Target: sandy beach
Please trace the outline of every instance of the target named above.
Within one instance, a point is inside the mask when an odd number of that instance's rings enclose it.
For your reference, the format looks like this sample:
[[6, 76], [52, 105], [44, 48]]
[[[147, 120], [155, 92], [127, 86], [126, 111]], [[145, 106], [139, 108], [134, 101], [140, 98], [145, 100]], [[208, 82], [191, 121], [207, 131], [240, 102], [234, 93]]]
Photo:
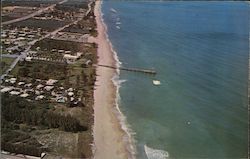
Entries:
[[[128, 158], [128, 155], [125, 144], [123, 141], [124, 131], [122, 131], [119, 121], [115, 113], [116, 88], [111, 80], [114, 75], [116, 71], [111, 69], [98, 66], [96, 71], [97, 71], [96, 89], [94, 92], [94, 125], [93, 129], [94, 143], [94, 158], [97, 159], [112, 159], [110, 158], [121, 159]], [[97, 0], [94, 12], [96, 17], [97, 22], [98, 38], [90, 38], [90, 41], [95, 41], [98, 45], [98, 64], [115, 65], [115, 61], [111, 47], [107, 39], [106, 34], [106, 30], [101, 18], [101, 12], [100, 8], [101, 6], [101, 2]]]

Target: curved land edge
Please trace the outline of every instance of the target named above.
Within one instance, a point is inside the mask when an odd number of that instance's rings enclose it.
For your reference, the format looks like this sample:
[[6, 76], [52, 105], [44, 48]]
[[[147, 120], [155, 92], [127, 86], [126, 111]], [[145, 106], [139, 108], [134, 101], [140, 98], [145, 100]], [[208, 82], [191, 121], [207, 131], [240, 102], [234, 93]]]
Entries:
[[[108, 69], [103, 67], [98, 66], [96, 69], [97, 78], [96, 79], [96, 88], [94, 92], [94, 123], [93, 132], [94, 140], [93, 153], [95, 159], [108, 159], [112, 158], [121, 159], [128, 158], [128, 154], [125, 143], [123, 142], [123, 138], [126, 133], [122, 130], [118, 119], [115, 113], [116, 97], [116, 88], [111, 79], [112, 79], [116, 72], [112, 69]], [[96, 39], [89, 39], [95, 41], [98, 45], [97, 55], [98, 57], [98, 64], [115, 65], [116, 61], [115, 61], [111, 46], [107, 38], [106, 32], [105, 25], [102, 20], [101, 9], [101, 1], [96, 1], [95, 6], [94, 13], [96, 18], [98, 35]]]
[[[70, 1], [61, 5], [53, 11], [22, 21], [3, 26], [4, 38], [3, 50], [5, 54], [4, 62], [6, 70], [5, 76], [1, 80], [1, 156], [4, 154], [8, 158], [16, 158], [12, 156], [24, 156], [28, 155], [39, 158], [45, 154], [46, 158], [92, 158], [92, 153], [91, 145], [93, 142], [92, 129], [94, 120], [93, 111], [93, 98], [95, 75], [95, 68], [92, 64], [96, 64], [96, 44], [86, 42], [88, 35], [96, 36], [96, 28], [93, 10], [94, 6], [93, 0], [79, 3]], [[27, 6], [24, 10], [28, 13], [30, 8], [40, 5], [41, 2], [35, 1], [26, 2]], [[12, 17], [12, 12], [19, 14], [17, 9], [5, 14]], [[47, 1], [42, 4], [49, 5]], [[6, 6], [11, 5], [5, 1]], [[20, 6], [24, 5], [22, 0]], [[71, 9], [66, 7], [72, 5]]]

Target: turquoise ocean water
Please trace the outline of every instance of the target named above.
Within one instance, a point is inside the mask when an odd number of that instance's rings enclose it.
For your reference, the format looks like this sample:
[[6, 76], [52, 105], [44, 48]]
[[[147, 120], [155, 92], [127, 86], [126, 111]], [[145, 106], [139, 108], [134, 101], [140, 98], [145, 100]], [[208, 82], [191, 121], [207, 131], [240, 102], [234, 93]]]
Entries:
[[[159, 159], [165, 155], [171, 158], [188, 158], [192, 159], [207, 158], [215, 159], [230, 158], [234, 159], [247, 157], [248, 133], [247, 90], [248, 73], [249, 5], [243, 2], [156, 2], [104, 1], [102, 5], [103, 18], [107, 26], [109, 38], [121, 62], [123, 67], [152, 68], [158, 72], [156, 76], [130, 72], [120, 71], [120, 80], [127, 80], [121, 84], [120, 93], [120, 109], [127, 118], [127, 122], [134, 133], [133, 137], [136, 142], [137, 153], [136, 157], [140, 159], [153, 158]], [[152, 83], [153, 79], [161, 80], [161, 85], [155, 87]]]

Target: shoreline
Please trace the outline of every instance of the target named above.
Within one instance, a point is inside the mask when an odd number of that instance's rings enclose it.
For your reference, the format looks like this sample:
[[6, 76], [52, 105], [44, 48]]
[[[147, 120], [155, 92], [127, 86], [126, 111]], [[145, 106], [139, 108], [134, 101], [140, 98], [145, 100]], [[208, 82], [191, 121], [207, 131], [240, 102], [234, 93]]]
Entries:
[[[96, 79], [96, 88], [94, 92], [94, 119], [93, 134], [94, 138], [93, 149], [93, 154], [95, 159], [107, 159], [114, 158], [118, 159], [129, 158], [133, 158], [131, 151], [133, 148], [130, 144], [130, 134], [126, 133], [126, 129], [121, 123], [125, 119], [117, 106], [119, 86], [114, 79], [116, 77], [119, 75], [119, 70], [115, 70], [97, 66], [96, 71], [97, 78]], [[108, 65], [115, 66], [119, 65], [119, 61], [117, 56], [113, 49], [112, 50], [112, 45], [108, 38], [108, 36], [106, 32], [107, 30], [102, 18], [101, 7], [101, 1], [96, 1], [94, 12], [96, 17], [98, 36], [94, 39], [90, 39], [98, 44], [97, 57], [98, 55], [98, 64], [103, 64]]]

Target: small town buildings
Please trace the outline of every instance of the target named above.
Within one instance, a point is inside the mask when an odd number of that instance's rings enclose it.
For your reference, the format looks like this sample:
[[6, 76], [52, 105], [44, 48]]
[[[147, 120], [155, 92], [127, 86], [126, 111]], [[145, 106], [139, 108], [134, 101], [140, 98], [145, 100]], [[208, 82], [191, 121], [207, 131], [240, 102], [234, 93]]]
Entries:
[[45, 98], [45, 96], [44, 95], [40, 95], [36, 97], [35, 100], [40, 100]]
[[65, 103], [67, 100], [67, 98], [62, 96], [57, 96], [56, 98], [56, 102], [61, 103]]
[[13, 84], [16, 83], [17, 78], [16, 80], [16, 78], [11, 78], [10, 77], [9, 82]]
[[66, 91], [71, 92], [73, 91], [73, 88], [70, 88]]
[[51, 91], [54, 87], [55, 86], [46, 86], [43, 88], [47, 91]]
[[40, 84], [36, 86], [36, 89], [40, 89], [44, 87], [44, 85]]
[[2, 89], [0, 91], [2, 93], [8, 92], [14, 89], [12, 88], [14, 87], [6, 87]]
[[32, 83], [28, 83], [30, 84], [26, 84], [25, 87], [31, 87], [32, 85]]
[[66, 51], [64, 50], [58, 50], [58, 53], [64, 53]]
[[54, 85], [57, 81], [58, 83], [58, 80], [50, 79], [46, 82], [46, 85]]
[[92, 61], [91, 60], [87, 60], [85, 63], [85, 65], [91, 65], [92, 63]]
[[25, 93], [24, 93], [19, 96], [25, 98], [29, 96], [29, 94]]
[[19, 95], [21, 93], [17, 91], [11, 91], [10, 94], [13, 95]]
[[72, 52], [70, 51], [65, 51], [66, 54], [70, 54]]
[[24, 59], [29, 62], [32, 60], [32, 59], [33, 58], [29, 56]]
[[18, 82], [18, 86], [24, 85], [26, 83], [24, 82], [20, 82], [22, 81]]
[[66, 63], [71, 63], [75, 62], [78, 58], [79, 57], [68, 54], [64, 54], [63, 58], [68, 62]]
[[69, 96], [73, 96], [75, 94], [72, 92], [68, 92], [68, 93]]

